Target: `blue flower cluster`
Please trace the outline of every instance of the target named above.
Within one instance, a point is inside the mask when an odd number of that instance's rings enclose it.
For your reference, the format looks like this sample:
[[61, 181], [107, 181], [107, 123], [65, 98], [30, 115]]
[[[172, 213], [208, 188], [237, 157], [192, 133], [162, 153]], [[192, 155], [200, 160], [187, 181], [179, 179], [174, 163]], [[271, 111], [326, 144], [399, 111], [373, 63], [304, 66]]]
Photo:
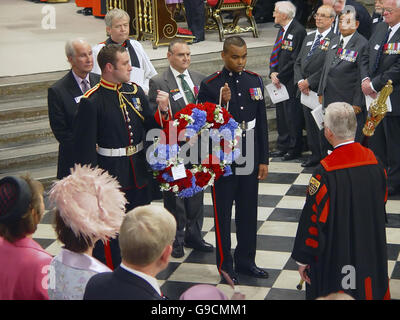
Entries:
[[188, 124], [186, 127], [186, 136], [191, 137], [199, 132], [204, 126], [206, 124], [207, 114], [205, 111], [196, 108], [192, 110], [192, 114], [191, 116], [194, 120], [192, 124]]
[[159, 144], [158, 143], [153, 151], [149, 152], [148, 157], [148, 161], [150, 165], [153, 170], [158, 171], [165, 169], [167, 166], [167, 160], [169, 160], [172, 158], [176, 157], [179, 152], [179, 148], [178, 144], [171, 145]]
[[187, 198], [191, 197], [197, 193], [203, 190], [202, 188], [196, 185], [196, 181], [195, 176], [192, 176], [191, 183], [192, 181], [192, 186], [189, 188], [187, 188], [178, 193], [178, 197], [183, 198]]

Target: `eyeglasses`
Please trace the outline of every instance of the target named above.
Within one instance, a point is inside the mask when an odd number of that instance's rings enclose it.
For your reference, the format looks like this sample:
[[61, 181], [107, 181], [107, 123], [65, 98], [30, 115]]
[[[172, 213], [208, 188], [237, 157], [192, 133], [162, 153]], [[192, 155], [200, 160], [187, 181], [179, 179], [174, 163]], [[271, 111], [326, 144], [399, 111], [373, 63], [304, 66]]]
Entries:
[[394, 13], [392, 12], [396, 9], [390, 8], [382, 8], [382, 11], [383, 13], [386, 12], [389, 14]]
[[330, 18], [332, 17], [327, 15], [321, 14], [316, 13], [317, 14], [315, 14], [312, 16], [316, 19], [317, 18]]

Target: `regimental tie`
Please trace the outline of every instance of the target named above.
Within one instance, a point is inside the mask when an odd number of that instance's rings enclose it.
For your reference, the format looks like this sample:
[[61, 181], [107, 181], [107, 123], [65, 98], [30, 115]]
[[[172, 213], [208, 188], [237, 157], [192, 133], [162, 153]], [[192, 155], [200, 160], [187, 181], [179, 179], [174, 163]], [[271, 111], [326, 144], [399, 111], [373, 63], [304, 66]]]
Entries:
[[307, 58], [305, 59], [309, 59], [320, 44], [321, 38], [322, 38], [322, 34], [318, 34], [310, 50], [307, 55]]
[[275, 67], [278, 65], [278, 55], [282, 45], [284, 30], [281, 26], [280, 28], [277, 39], [274, 45], [270, 60], [270, 68]]
[[379, 50], [378, 50], [374, 65], [373, 73], [374, 73], [378, 70], [380, 62], [381, 57], [383, 53], [384, 47], [384, 45], [388, 42], [389, 36], [392, 30], [390, 29], [392, 28], [388, 28], [387, 32], [383, 41], [380, 46]]
[[85, 79], [84, 78], [81, 82], [81, 88], [84, 95], [86, 92], [87, 91], [91, 88], [90, 87], [87, 80]]
[[184, 93], [188, 103], [195, 103], [196, 101], [193, 93], [190, 87], [184, 78], [186, 76], [183, 74], [178, 75], [178, 76], [181, 80], [182, 90], [183, 88]]

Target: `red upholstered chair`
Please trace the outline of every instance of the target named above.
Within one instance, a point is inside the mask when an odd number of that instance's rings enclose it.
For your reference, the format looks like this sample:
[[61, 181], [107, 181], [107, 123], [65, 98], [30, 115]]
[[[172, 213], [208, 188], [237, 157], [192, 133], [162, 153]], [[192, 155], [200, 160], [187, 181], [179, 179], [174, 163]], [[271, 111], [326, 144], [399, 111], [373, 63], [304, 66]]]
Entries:
[[[252, 12], [257, 0], [206, 0], [206, 30], [218, 30], [220, 41], [224, 41], [224, 36], [228, 34], [248, 32], [252, 32], [254, 37], [258, 37], [258, 32], [257, 25], [253, 16]], [[228, 12], [233, 14], [233, 20], [229, 22], [224, 21], [222, 14]], [[247, 18], [248, 26], [239, 26], [238, 22], [241, 17]]]

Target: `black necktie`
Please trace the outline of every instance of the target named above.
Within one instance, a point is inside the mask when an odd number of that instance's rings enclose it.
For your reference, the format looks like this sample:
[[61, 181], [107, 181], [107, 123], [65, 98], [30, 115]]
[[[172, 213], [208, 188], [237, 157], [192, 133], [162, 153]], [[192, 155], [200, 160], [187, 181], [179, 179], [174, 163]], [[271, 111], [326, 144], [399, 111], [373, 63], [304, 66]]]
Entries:
[[[135, 67], [140, 68], [140, 63], [137, 55], [129, 40], [129, 39], [122, 43], [122, 44], [126, 49], [127, 47], [130, 56], [131, 62], [131, 66]], [[118, 44], [111, 39], [112, 38], [108, 38], [105, 43], [106, 45], [111, 44]]]
[[378, 50], [374, 66], [373, 73], [374, 73], [378, 70], [380, 62], [381, 57], [383, 53], [384, 45], [388, 42], [389, 36], [391, 32], [391, 28], [389, 27], [387, 31], [384, 39], [380, 46], [379, 50]]

